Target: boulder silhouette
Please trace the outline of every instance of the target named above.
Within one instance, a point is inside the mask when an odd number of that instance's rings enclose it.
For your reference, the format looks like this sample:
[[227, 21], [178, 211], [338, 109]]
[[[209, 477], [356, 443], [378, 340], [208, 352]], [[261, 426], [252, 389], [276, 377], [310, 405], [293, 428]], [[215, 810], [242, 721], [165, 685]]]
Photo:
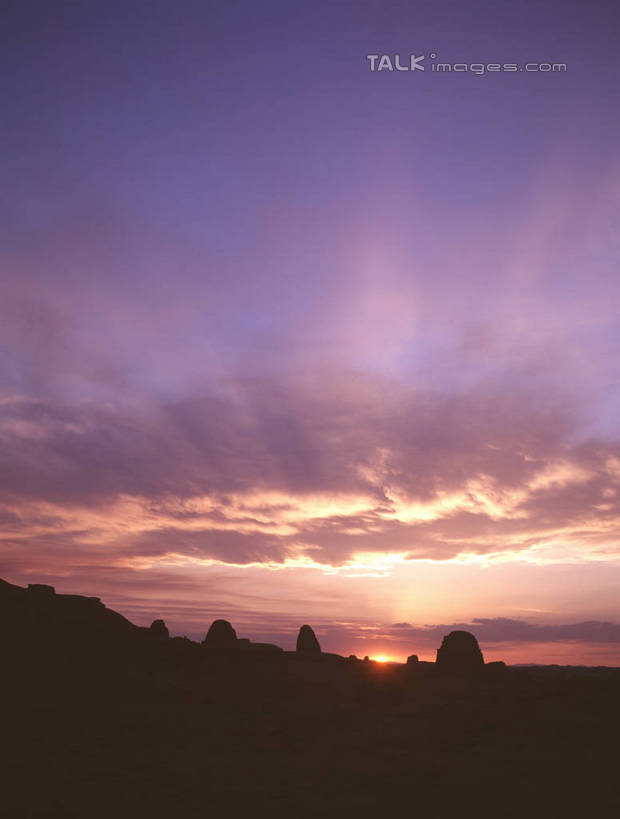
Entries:
[[468, 631], [453, 631], [444, 637], [441, 646], [437, 651], [436, 666], [437, 670], [456, 673], [466, 673], [482, 669], [484, 665], [483, 656], [475, 636]]
[[164, 621], [161, 619], [157, 619], [152, 622], [150, 628], [150, 632], [153, 637], [159, 640], [164, 640], [169, 638], [169, 632], [166, 626]]
[[230, 622], [219, 618], [212, 623], [202, 643], [208, 648], [219, 651], [230, 651], [235, 650], [239, 647], [237, 639], [236, 633]]
[[312, 628], [308, 625], [302, 625], [299, 632], [296, 645], [296, 651], [308, 654], [320, 654], [321, 650], [320, 645]]
[[413, 654], [407, 657], [407, 665], [416, 665], [419, 663], [419, 659], [417, 655]]

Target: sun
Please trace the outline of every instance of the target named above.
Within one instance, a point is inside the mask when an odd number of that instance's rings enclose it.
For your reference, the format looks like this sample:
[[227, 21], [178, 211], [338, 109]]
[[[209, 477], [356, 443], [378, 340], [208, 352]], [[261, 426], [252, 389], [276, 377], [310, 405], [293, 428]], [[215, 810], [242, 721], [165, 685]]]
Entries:
[[380, 655], [373, 658], [376, 662], [383, 663], [385, 663], [389, 661], [389, 657], [388, 657], [384, 655]]

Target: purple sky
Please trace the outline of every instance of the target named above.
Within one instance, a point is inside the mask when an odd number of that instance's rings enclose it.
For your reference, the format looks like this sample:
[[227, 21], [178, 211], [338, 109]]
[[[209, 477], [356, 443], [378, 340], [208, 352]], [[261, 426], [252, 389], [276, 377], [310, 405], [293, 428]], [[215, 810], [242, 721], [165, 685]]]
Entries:
[[[325, 648], [345, 653], [431, 656], [453, 624], [468, 624], [490, 659], [620, 664], [620, 338], [619, 215], [620, 183], [617, 10], [612, 2], [194, 2], [27, 2], [10, 2], [2, 29], [2, 195], [0, 199], [0, 575], [13, 582], [53, 582], [59, 590], [94, 594], [142, 624], [163, 615], [173, 631], [199, 637], [217, 615], [230, 618], [240, 634], [291, 646], [300, 623], [313, 622]], [[433, 63], [567, 63], [566, 72], [431, 72]], [[425, 72], [371, 71], [367, 54], [424, 55]]]

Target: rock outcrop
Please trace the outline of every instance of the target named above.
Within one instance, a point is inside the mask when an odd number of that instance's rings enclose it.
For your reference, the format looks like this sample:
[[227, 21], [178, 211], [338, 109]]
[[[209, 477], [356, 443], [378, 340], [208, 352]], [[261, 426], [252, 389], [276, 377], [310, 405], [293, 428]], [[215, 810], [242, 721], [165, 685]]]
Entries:
[[299, 632], [296, 645], [296, 651], [305, 654], [321, 654], [321, 647], [312, 628], [308, 625], [302, 625]]
[[152, 622], [149, 630], [153, 638], [160, 640], [167, 640], [169, 637], [169, 632], [165, 624], [165, 622], [161, 619], [157, 619]]
[[419, 655], [413, 654], [407, 657], [407, 665], [409, 666], [414, 665], [418, 665], [419, 664], [419, 660], [418, 656]]
[[55, 590], [53, 586], [42, 584], [29, 584], [27, 588], [27, 592], [32, 599], [49, 600], [55, 596]]
[[2, 642], [8, 655], [12, 656], [14, 665], [27, 665], [35, 675], [42, 669], [51, 676], [97, 672], [102, 674], [113, 673], [133, 662], [141, 650], [143, 630], [134, 625], [117, 612], [106, 608], [98, 598], [56, 592], [52, 586], [41, 584], [30, 584], [26, 589], [3, 581], [0, 585], [0, 621], [11, 625], [2, 629]]
[[203, 641], [203, 645], [212, 650], [225, 652], [238, 650], [239, 647], [236, 633], [230, 622], [222, 619], [218, 619], [213, 622], [208, 631]]
[[437, 670], [453, 673], [469, 673], [481, 670], [484, 665], [483, 656], [475, 636], [468, 631], [453, 631], [443, 638], [441, 646], [437, 651], [436, 666]]

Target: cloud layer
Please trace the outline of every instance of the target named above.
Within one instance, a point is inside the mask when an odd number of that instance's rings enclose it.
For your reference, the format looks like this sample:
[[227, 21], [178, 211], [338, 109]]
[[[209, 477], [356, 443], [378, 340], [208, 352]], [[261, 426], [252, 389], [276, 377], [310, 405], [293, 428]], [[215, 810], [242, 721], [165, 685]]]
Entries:
[[336, 384], [279, 383], [275, 381], [229, 382], [217, 393], [169, 403], [133, 405], [59, 402], [7, 395], [0, 404], [0, 444], [4, 468], [1, 473], [3, 540], [9, 555], [24, 560], [20, 544], [26, 544], [33, 564], [51, 554], [55, 543], [69, 563], [105, 557], [111, 563], [147, 567], [165, 559], [225, 562], [235, 564], [302, 562], [339, 567], [362, 555], [441, 560], [482, 556], [519, 556], [537, 561], [608, 560], [620, 558], [620, 446], [610, 441], [576, 438], [574, 419], [557, 405], [537, 406], [527, 391], [506, 396], [492, 392], [447, 396], [427, 395], [384, 381], [344, 375]]

